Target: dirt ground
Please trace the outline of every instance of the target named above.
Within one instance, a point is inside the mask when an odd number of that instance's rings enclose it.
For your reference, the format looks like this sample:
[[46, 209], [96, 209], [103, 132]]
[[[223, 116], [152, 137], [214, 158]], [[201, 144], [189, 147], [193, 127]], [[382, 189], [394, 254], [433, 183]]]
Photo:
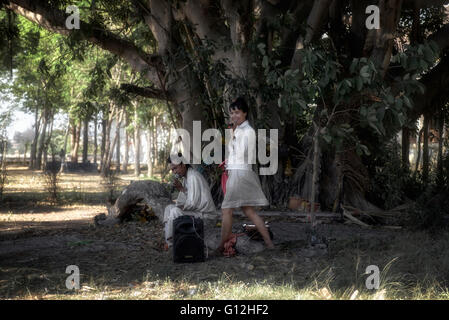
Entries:
[[[406, 237], [408, 232], [401, 230], [365, 229], [355, 225], [334, 222], [318, 224], [318, 234], [326, 240], [327, 248], [310, 248], [307, 240], [308, 226], [294, 218], [280, 216], [267, 218], [273, 232], [276, 249], [248, 255], [238, 255], [232, 258], [208, 258], [205, 263], [173, 264], [171, 251], [162, 251], [163, 233], [162, 223], [156, 219], [148, 222], [130, 222], [113, 226], [99, 226], [94, 223], [94, 216], [107, 212], [103, 199], [99, 197], [98, 176], [90, 174], [78, 175], [65, 175], [63, 179], [67, 192], [72, 192], [74, 187], [83, 195], [71, 205], [51, 206], [45, 203], [43, 187], [33, 172], [18, 169], [10, 174], [10, 185], [5, 192], [5, 198], [0, 207], [0, 298], [50, 298], [55, 295], [71, 295], [70, 291], [65, 287], [66, 267], [70, 265], [78, 265], [81, 276], [81, 285], [86, 287], [103, 286], [117, 290], [136, 286], [145, 281], [163, 281], [167, 279], [195, 283], [220, 280], [224, 276], [235, 281], [255, 282], [260, 281], [281, 285], [287, 282], [299, 287], [308, 284], [319, 276], [322, 269], [334, 272], [345, 270], [334, 284], [338, 286], [351, 285], [351, 282], [363, 280], [364, 264], [377, 263], [384, 266], [400, 254], [392, 244], [400, 237]], [[235, 217], [234, 225], [237, 232], [245, 219]], [[133, 177], [123, 176], [123, 185]]]

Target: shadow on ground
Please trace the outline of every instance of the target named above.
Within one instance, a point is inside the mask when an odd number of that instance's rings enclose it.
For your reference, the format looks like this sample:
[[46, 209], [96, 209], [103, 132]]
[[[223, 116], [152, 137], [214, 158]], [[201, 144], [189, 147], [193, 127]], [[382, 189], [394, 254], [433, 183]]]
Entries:
[[[274, 285], [281, 285], [288, 283], [299, 288], [320, 277], [333, 277], [334, 284], [344, 286], [359, 281], [364, 281], [364, 265], [375, 264], [384, 265], [397, 255], [393, 243], [403, 232], [379, 229], [367, 230], [354, 225], [336, 224], [320, 224], [317, 232], [328, 240], [328, 249], [309, 249], [307, 238], [307, 226], [290, 218], [278, 217], [269, 222], [275, 237], [276, 249], [248, 255], [238, 255], [232, 258], [208, 258], [205, 263], [175, 264], [172, 260], [172, 252], [163, 251], [163, 227], [157, 219], [146, 223], [131, 222], [116, 226], [95, 226], [93, 219], [17, 224], [15, 231], [0, 233], [0, 298], [11, 298], [31, 295], [54, 294], [71, 294], [65, 286], [67, 265], [75, 265], [79, 267], [81, 284], [93, 287], [105, 286], [109, 288], [124, 289], [144, 281], [182, 281], [194, 284], [218, 281], [224, 277], [231, 281], [252, 283], [264, 281]], [[234, 227], [236, 232], [244, 220], [236, 218]]]

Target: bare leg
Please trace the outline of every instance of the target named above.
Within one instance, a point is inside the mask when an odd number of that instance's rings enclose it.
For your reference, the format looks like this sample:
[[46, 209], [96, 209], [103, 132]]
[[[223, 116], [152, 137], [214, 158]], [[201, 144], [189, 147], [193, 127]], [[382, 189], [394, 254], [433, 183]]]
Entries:
[[245, 214], [252, 222], [256, 227], [256, 228], [262, 236], [264, 240], [267, 247], [270, 248], [274, 248], [274, 246], [271, 240], [268, 230], [265, 225], [263, 219], [255, 212], [254, 207], [250, 206], [244, 206], [242, 208]]
[[223, 208], [222, 211], [222, 220], [221, 237], [221, 241], [219, 246], [217, 250], [222, 251], [224, 250], [224, 244], [229, 238], [232, 232], [232, 218], [233, 210], [235, 209], [229, 208]]

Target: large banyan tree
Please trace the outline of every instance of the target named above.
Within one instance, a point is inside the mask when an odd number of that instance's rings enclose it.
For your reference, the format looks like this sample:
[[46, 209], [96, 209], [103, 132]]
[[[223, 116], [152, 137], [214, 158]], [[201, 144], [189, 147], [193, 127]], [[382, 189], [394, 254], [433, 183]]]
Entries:
[[[381, 149], [402, 130], [404, 152], [408, 150], [410, 128], [420, 116], [437, 114], [447, 101], [446, 86], [449, 79], [449, 59], [446, 54], [449, 43], [449, 20], [445, 5], [449, 1], [427, 0], [237, 0], [96, 0], [86, 1], [42, 0], [1, 0], [3, 9], [24, 17], [51, 31], [66, 35], [73, 45], [91, 43], [119, 56], [140, 75], [143, 85], [122, 84], [123, 91], [165, 101], [173, 124], [192, 132], [192, 121], [201, 121], [203, 128], [224, 128], [228, 102], [241, 94], [249, 100], [251, 108], [250, 117], [256, 128], [279, 128], [279, 165], [276, 175], [262, 177], [263, 186], [272, 204], [285, 204], [289, 196], [297, 194], [304, 198], [316, 197], [324, 207], [330, 209], [341, 202], [365, 209], [371, 206], [365, 199], [370, 174], [369, 165]], [[66, 21], [73, 23], [73, 11], [65, 12], [69, 4], [78, 6], [81, 21], [78, 29], [67, 29]]]

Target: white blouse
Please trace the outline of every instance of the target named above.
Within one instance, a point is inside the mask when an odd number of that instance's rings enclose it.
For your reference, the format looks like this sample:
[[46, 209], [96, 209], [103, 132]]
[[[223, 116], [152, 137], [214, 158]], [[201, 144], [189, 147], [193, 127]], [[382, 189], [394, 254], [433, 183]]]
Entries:
[[175, 204], [185, 211], [208, 212], [212, 212], [216, 210], [212, 197], [209, 186], [206, 180], [201, 173], [190, 167], [187, 172], [186, 177], [183, 182], [183, 185], [186, 189], [187, 195], [183, 192], [179, 192], [178, 197]]
[[256, 164], [256, 135], [255, 131], [249, 124], [247, 120], [237, 126], [235, 129], [228, 144], [228, 157], [226, 163], [226, 169], [229, 170], [237, 169], [242, 170], [252, 170], [252, 164]]

